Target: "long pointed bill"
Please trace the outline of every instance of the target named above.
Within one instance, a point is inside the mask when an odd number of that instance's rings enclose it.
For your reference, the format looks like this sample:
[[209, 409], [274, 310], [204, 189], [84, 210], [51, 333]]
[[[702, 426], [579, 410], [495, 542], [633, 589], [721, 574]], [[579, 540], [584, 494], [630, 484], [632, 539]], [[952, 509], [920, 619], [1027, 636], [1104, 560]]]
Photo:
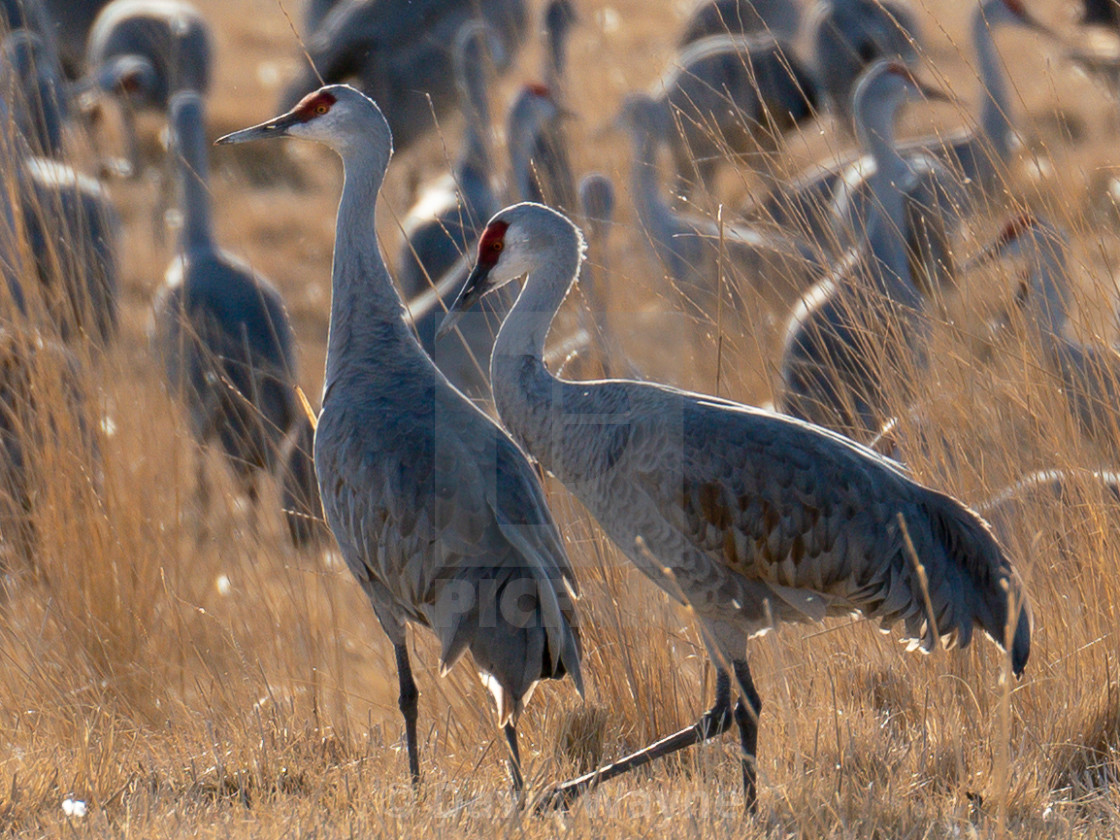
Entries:
[[242, 143], [254, 140], [286, 136], [290, 127], [305, 120], [305, 118], [299, 115], [293, 110], [283, 115], [249, 128], [233, 132], [217, 139], [215, 145]]
[[437, 331], [437, 338], [441, 338], [451, 331], [461, 318], [463, 314], [479, 301], [490, 289], [488, 278], [493, 265], [488, 265], [478, 262], [472, 270], [454, 302], [448, 310]]
[[957, 100], [941, 89], [917, 80], [916, 84], [919, 90], [926, 99], [930, 101], [934, 101], [955, 103]]

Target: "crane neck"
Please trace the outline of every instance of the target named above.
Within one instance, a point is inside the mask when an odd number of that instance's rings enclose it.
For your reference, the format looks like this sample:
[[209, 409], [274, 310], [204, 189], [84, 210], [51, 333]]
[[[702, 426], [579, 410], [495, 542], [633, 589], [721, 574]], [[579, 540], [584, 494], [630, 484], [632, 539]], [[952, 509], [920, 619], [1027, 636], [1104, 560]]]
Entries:
[[1064, 252], [1065, 244], [1060, 239], [1038, 236], [1035, 240], [1035, 245], [1029, 284], [1029, 293], [1036, 324], [1043, 333], [1057, 336], [1061, 335], [1068, 320], [1068, 313], [1071, 294], [1070, 283]]
[[479, 173], [490, 173], [492, 169], [490, 145], [491, 117], [489, 106], [486, 72], [487, 63], [484, 57], [485, 50], [480, 43], [476, 46], [473, 42], [483, 40], [481, 33], [464, 51], [463, 61], [457, 70], [460, 101], [465, 119], [465, 130], [464, 147], [459, 157], [458, 168], [462, 170], [469, 168]]
[[656, 241], [661, 242], [668, 234], [661, 235], [672, 228], [672, 212], [662, 193], [657, 163], [658, 139], [650, 132], [643, 133], [635, 131], [633, 137], [633, 152], [630, 174], [631, 190], [639, 223], [646, 232], [654, 236]]
[[199, 115], [198, 119], [185, 119], [174, 128], [179, 152], [179, 175], [182, 205], [183, 225], [180, 236], [180, 245], [184, 253], [195, 250], [212, 249], [214, 244], [211, 201], [208, 185], [209, 175], [209, 151], [203, 121]]
[[504, 418], [509, 410], [513, 417], [521, 416], [524, 403], [540, 397], [539, 387], [545, 380], [556, 381], [543, 364], [545, 341], [555, 315], [578, 276], [583, 257], [583, 242], [579, 231], [566, 219], [558, 215], [552, 218], [548, 237], [539, 237], [548, 243], [542, 250], [535, 265], [528, 273], [522, 290], [498, 334], [491, 359], [491, 377], [496, 407]]
[[394, 340], [408, 341], [412, 334], [406, 324], [403, 307], [384, 262], [376, 236], [375, 213], [378, 196], [388, 164], [389, 152], [373, 143], [352, 143], [339, 150], [344, 166], [344, 183], [338, 210], [332, 272], [332, 296], [326, 367], [325, 388], [329, 387], [348, 365], [377, 363], [376, 344]]
[[894, 126], [900, 104], [898, 98], [867, 95], [860, 98], [856, 106], [855, 120], [858, 141], [865, 154], [869, 154], [875, 163], [875, 173], [872, 177], [872, 186], [900, 185], [910, 171], [909, 166], [897, 147]]
[[982, 4], [974, 14], [972, 21], [972, 43], [979, 62], [981, 86], [980, 130], [987, 145], [987, 155], [981, 155], [981, 164], [986, 170], [979, 175], [994, 175], [996, 162], [1006, 161], [1010, 153], [1011, 136], [1014, 129], [1010, 114], [1011, 108], [1004, 71], [995, 45], [992, 28], [983, 12]]

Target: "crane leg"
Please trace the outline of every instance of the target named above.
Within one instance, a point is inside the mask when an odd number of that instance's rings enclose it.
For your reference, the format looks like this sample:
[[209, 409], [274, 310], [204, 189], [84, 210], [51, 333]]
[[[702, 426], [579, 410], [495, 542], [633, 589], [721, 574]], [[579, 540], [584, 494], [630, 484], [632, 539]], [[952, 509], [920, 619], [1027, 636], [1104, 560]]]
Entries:
[[712, 708], [701, 717], [695, 724], [666, 737], [639, 751], [582, 776], [559, 785], [546, 795], [537, 806], [537, 810], [567, 807], [580, 796], [602, 782], [618, 776], [668, 755], [715, 737], [727, 731], [732, 724], [733, 716], [730, 700], [730, 679], [726, 670], [717, 666], [716, 698]]
[[418, 691], [412, 675], [406, 643], [394, 645], [400, 690], [398, 704], [405, 720], [406, 740], [410, 774], [413, 785], [418, 786], [420, 777], [417, 736], [417, 725]]
[[524, 786], [518, 742], [518, 736], [515, 726], [511, 723], [507, 723], [504, 727], [504, 731], [510, 752], [510, 774], [514, 792], [519, 795], [523, 792]]
[[740, 688], [740, 696], [734, 710], [734, 717], [740, 733], [741, 755], [745, 807], [749, 813], [757, 813], [757, 744], [758, 722], [763, 702], [755, 689], [747, 660], [735, 660], [733, 666], [736, 680]]

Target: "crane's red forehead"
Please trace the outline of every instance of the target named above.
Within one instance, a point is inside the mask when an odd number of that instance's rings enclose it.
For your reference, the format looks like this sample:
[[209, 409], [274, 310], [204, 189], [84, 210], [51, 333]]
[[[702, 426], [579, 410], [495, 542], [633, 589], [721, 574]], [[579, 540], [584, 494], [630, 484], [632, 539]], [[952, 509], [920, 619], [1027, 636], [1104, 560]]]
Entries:
[[479, 240], [478, 255], [478, 263], [485, 265], [492, 265], [497, 262], [504, 244], [504, 238], [510, 224], [503, 220], [497, 220], [490, 223], [483, 232]]
[[1026, 15], [1026, 9], [1022, 0], [1003, 0], [1005, 6], [1016, 15], [1021, 16]]
[[337, 98], [329, 91], [321, 90], [306, 95], [292, 110], [292, 114], [304, 122], [320, 115], [319, 110], [324, 104], [328, 110], [337, 102]]
[[526, 91], [527, 91], [533, 95], [542, 98], [551, 98], [551, 90], [547, 85], [540, 83], [529, 83], [524, 86]]

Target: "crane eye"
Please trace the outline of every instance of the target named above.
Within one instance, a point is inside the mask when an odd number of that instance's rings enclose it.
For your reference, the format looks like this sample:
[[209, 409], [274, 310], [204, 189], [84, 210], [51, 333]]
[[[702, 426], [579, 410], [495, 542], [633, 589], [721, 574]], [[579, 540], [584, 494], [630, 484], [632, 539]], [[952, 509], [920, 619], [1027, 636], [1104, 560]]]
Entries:
[[320, 103], [315, 110], [317, 115], [322, 115], [326, 114], [329, 110], [329, 106], [324, 103]]
[[491, 250], [495, 252], [500, 252], [503, 248], [503, 243], [500, 241], [494, 241], [491, 245]]

